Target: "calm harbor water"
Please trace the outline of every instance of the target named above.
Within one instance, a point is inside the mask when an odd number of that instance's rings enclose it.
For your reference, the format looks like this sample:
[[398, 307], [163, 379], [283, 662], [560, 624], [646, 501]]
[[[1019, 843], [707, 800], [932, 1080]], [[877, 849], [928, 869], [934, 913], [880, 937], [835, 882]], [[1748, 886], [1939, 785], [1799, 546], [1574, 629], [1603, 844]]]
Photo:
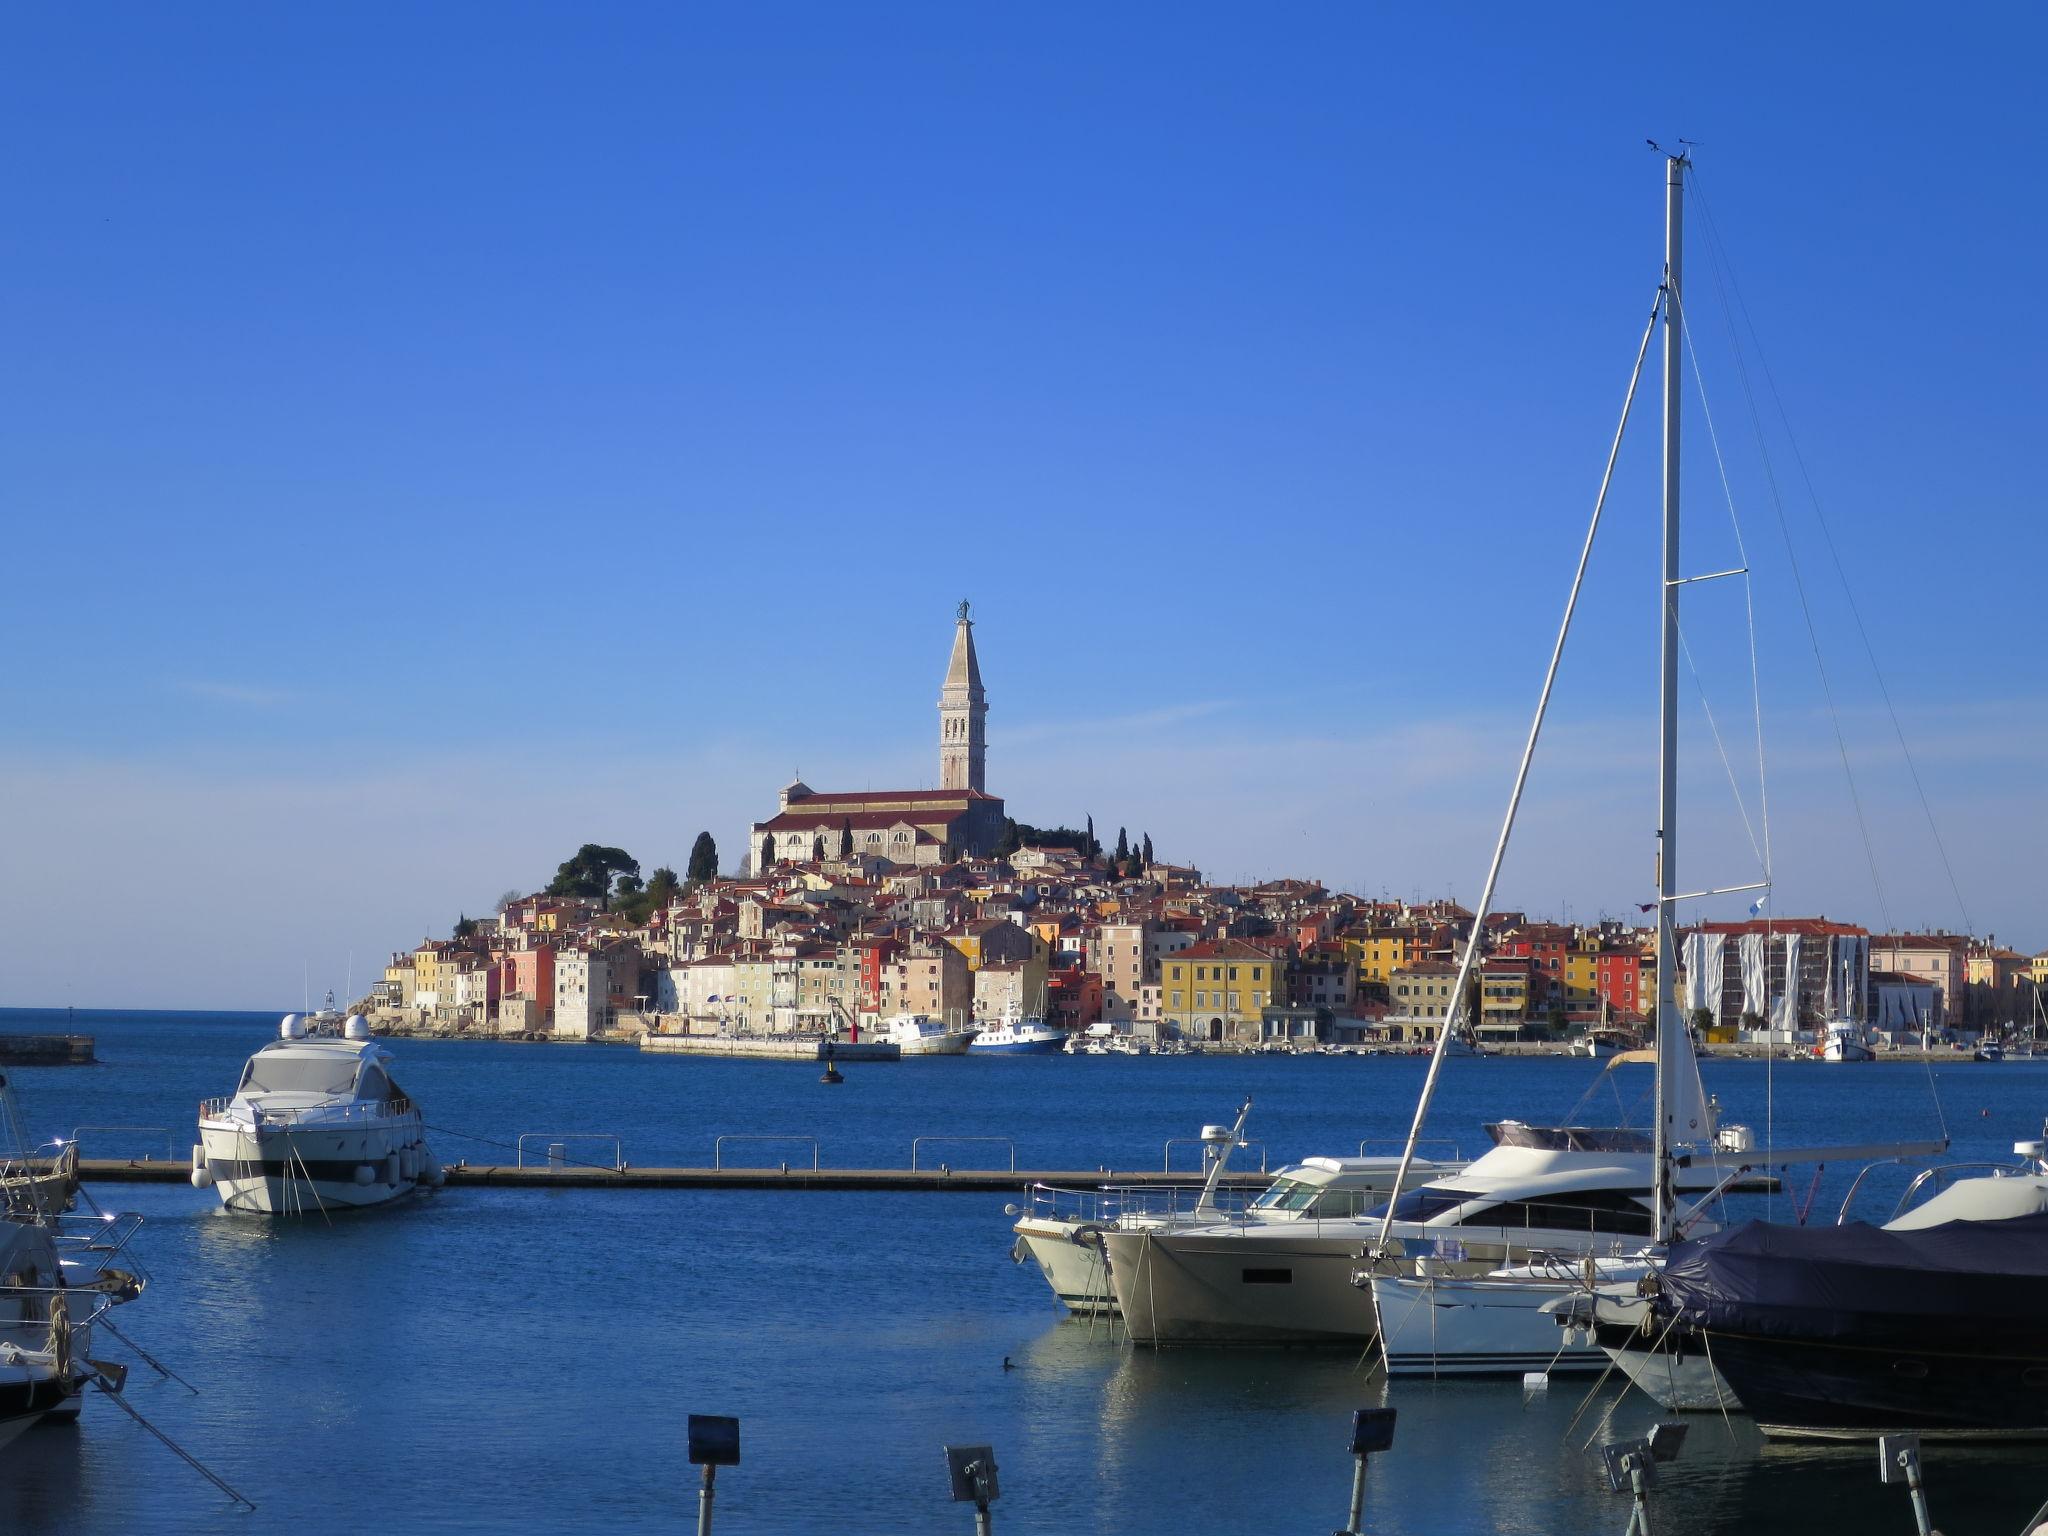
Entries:
[[[971, 1531], [971, 1512], [946, 1504], [941, 1442], [991, 1441], [1002, 1470], [998, 1530], [1040, 1533], [1325, 1532], [1341, 1523], [1350, 1477], [1343, 1446], [1351, 1408], [1390, 1400], [1401, 1412], [1395, 1450], [1373, 1465], [1368, 1528], [1397, 1533], [1618, 1531], [1627, 1520], [1585, 1442], [1655, 1421], [1648, 1400], [1606, 1389], [1572, 1429], [1588, 1389], [1564, 1380], [1533, 1396], [1514, 1383], [1379, 1384], [1343, 1352], [1132, 1352], [1059, 1315], [1035, 1269], [1011, 1265], [1003, 1196], [839, 1193], [455, 1190], [330, 1226], [226, 1217], [212, 1193], [179, 1186], [106, 1186], [101, 1203], [149, 1217], [134, 1247], [152, 1286], [117, 1322], [202, 1390], [196, 1395], [137, 1366], [131, 1400], [260, 1506], [241, 1514], [108, 1403], [91, 1403], [80, 1429], [36, 1428], [0, 1458], [0, 1530], [50, 1533], [604, 1530], [623, 1534], [693, 1529], [694, 1481], [682, 1458], [681, 1421], [691, 1411], [740, 1415], [745, 1462], [719, 1480], [718, 1529], [728, 1532]], [[1403, 1134], [1423, 1068], [1415, 1059], [972, 1059], [850, 1066], [839, 1089], [802, 1065], [656, 1058], [613, 1048], [397, 1041], [397, 1079], [424, 1104], [443, 1158], [493, 1162], [520, 1132], [617, 1134], [634, 1164], [708, 1164], [720, 1134], [816, 1136], [827, 1166], [907, 1166], [917, 1136], [1013, 1138], [1020, 1166], [1158, 1167], [1164, 1142], [1229, 1116], [1246, 1094], [1272, 1163]], [[1803, 1144], [1952, 1133], [1958, 1157], [2004, 1157], [2048, 1115], [2048, 1066], [1708, 1066], [1728, 1118]], [[70, 1027], [98, 1036], [101, 1066], [11, 1073], [31, 1128], [46, 1137], [93, 1125], [163, 1127], [182, 1160], [198, 1098], [226, 1091], [275, 1016], [78, 1013]], [[1657, 1504], [1658, 1531], [1911, 1530], [1904, 1494], [1877, 1484], [1874, 1452], [1765, 1446], [1743, 1420], [1698, 1419]], [[1484, 1119], [1564, 1115], [1598, 1075], [1588, 1061], [1450, 1062], [1430, 1130], [1477, 1152]], [[2048, 1494], [2048, 1460], [2039, 1449], [1928, 1449], [1935, 1520], [1950, 1532], [2012, 1532]], [[1833, 1169], [1776, 1199], [1779, 1217], [1812, 1196], [1829, 1213], [1854, 1170]], [[88, 1154], [163, 1152], [161, 1134], [85, 1131]], [[970, 1167], [1008, 1159], [1004, 1145], [933, 1142], [925, 1157]], [[806, 1147], [729, 1144], [728, 1161], [809, 1160]], [[7, 1010], [0, 1029], [60, 1028], [65, 1015]]]

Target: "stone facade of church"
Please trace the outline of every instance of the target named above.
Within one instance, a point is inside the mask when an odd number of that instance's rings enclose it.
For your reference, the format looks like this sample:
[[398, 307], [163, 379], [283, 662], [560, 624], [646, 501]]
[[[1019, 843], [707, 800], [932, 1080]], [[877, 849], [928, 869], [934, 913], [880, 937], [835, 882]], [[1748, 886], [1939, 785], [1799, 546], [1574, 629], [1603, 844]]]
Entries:
[[1003, 833], [1006, 818], [1002, 799], [985, 793], [987, 705], [966, 604], [962, 602], [940, 700], [940, 787], [936, 789], [822, 793], [797, 780], [781, 790], [778, 814], [748, 829], [748, 866], [757, 873], [775, 863], [876, 855], [903, 865], [935, 865], [991, 852]]

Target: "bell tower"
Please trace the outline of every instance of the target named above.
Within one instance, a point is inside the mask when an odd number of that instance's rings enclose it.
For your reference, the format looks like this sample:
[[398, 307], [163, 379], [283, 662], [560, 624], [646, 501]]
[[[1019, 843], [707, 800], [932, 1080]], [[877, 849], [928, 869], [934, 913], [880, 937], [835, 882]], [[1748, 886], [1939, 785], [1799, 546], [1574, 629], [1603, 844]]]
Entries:
[[987, 705], [974, 644], [968, 601], [962, 600], [958, 606], [955, 637], [938, 706], [941, 718], [940, 781], [942, 789], [985, 792], [986, 719]]

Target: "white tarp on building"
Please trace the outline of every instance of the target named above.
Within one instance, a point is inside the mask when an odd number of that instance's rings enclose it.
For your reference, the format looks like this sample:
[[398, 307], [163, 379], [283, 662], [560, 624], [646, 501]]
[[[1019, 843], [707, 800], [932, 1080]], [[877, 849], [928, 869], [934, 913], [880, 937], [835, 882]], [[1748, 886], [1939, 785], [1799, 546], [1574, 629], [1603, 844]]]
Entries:
[[1686, 937], [1684, 955], [1686, 985], [1682, 1005], [1688, 1015], [1698, 1009], [1704, 1008], [1718, 1015], [1721, 1001], [1725, 944], [1725, 935], [1717, 933], [1692, 933]]
[[1768, 1002], [1766, 980], [1765, 951], [1764, 935], [1757, 933], [1742, 934], [1739, 948], [1744, 997], [1743, 1012], [1759, 1018], [1766, 1016]]
[[1802, 936], [1795, 932], [1782, 936], [1784, 960], [1783, 988], [1775, 999], [1771, 1017], [1774, 1028], [1781, 1030], [1796, 1030], [1799, 1026]]

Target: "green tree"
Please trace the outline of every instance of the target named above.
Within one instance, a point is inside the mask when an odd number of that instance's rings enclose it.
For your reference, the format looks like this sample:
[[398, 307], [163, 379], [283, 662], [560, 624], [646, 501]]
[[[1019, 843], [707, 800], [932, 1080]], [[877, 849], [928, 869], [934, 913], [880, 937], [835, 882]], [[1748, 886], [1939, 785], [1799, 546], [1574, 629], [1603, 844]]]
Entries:
[[639, 889], [639, 863], [621, 849], [604, 845], [584, 844], [572, 858], [562, 863], [548, 888], [548, 894], [606, 900], [611, 896], [614, 879], [622, 876], [632, 878], [634, 891]]
[[466, 941], [475, 933], [479, 925], [476, 920], [470, 919], [465, 915], [460, 915], [453, 929], [453, 937], [458, 941]]
[[993, 849], [994, 856], [1006, 857], [1017, 852], [1023, 846], [1022, 829], [1016, 819], [1006, 816], [1002, 830]]
[[718, 872], [718, 856], [715, 843], [709, 831], [700, 831], [693, 844], [686, 867], [686, 878], [692, 885], [716, 879]]
[[1153, 843], [1148, 832], [1142, 835], [1142, 861], [1148, 867], [1154, 862]]
[[1120, 867], [1126, 864], [1130, 857], [1130, 848], [1126, 829], [1120, 826], [1113, 856], [1115, 864]]
[[656, 869], [649, 878], [645, 890], [653, 906], [664, 908], [673, 901], [682, 883], [673, 868], [662, 866]]
[[839, 850], [838, 856], [843, 860], [852, 858], [854, 851], [854, 836], [849, 816], [843, 818], [840, 831]]
[[1099, 857], [1102, 848], [1096, 838], [1091, 814], [1086, 821], [1085, 836], [1086, 840], [1084, 846], [1081, 850], [1085, 856], [1090, 858]]

